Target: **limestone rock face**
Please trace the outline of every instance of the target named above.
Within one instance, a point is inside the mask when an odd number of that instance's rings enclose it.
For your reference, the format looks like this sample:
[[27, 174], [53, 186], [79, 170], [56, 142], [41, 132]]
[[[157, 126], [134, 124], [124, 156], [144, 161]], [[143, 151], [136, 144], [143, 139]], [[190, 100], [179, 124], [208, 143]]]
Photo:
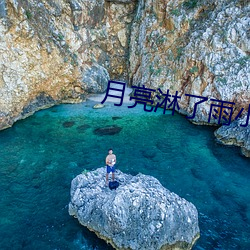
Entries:
[[[249, 15], [250, 7], [247, 1], [221, 0], [204, 0], [200, 1], [192, 0], [81, 0], [44, 1], [40, 0], [1, 0], [0, 6], [0, 130], [10, 126], [17, 120], [25, 117], [40, 109], [64, 102], [79, 102], [84, 100], [87, 94], [105, 92], [109, 78], [124, 81], [129, 80], [130, 84], [156, 89], [160, 88], [165, 93], [169, 90], [172, 96], [178, 91], [181, 98], [179, 102], [180, 112], [192, 116], [196, 103], [202, 99], [184, 95], [207, 96], [208, 100], [198, 105], [195, 118], [191, 121], [198, 124], [207, 124], [212, 102], [210, 99], [217, 99], [233, 103], [233, 120], [240, 110], [244, 108], [241, 118], [246, 114], [250, 100], [250, 48], [249, 33], [250, 19]], [[211, 116], [210, 124], [217, 124], [217, 119]], [[156, 92], [152, 97], [157, 103]]]
[[244, 116], [244, 117], [231, 123], [229, 126], [222, 126], [218, 129], [215, 131], [215, 135], [219, 141], [223, 143], [223, 144], [232, 145], [236, 145], [241, 147], [241, 153], [247, 157], [250, 157], [250, 126], [245, 127], [239, 126], [241, 125], [245, 125], [246, 123], [247, 115]]
[[190, 249], [199, 236], [198, 215], [196, 208], [193, 204], [164, 188], [157, 179], [141, 174], [134, 176], [125, 174], [118, 170], [116, 176], [121, 185], [115, 190], [111, 190], [105, 186], [105, 168], [100, 168], [94, 171], [79, 175], [71, 181], [71, 201], [69, 205], [69, 214], [76, 217], [81, 224], [97, 234], [97, 236], [105, 240], [109, 243], [116, 249], [152, 250], [163, 249]]
[[[180, 102], [181, 112], [191, 115], [194, 109], [194, 103], [202, 100], [184, 95], [189, 94], [222, 100], [235, 103], [234, 110], [234, 118], [242, 107], [248, 108], [250, 101], [250, 43], [248, 33], [250, 22], [249, 12], [250, 6], [235, 2], [222, 0], [214, 1], [169, 1], [159, 0], [154, 2], [150, 0], [140, 0], [138, 8], [132, 28], [130, 48], [130, 80], [134, 85], [143, 86], [155, 89], [160, 88], [166, 93], [168, 88], [173, 96], [177, 90], [182, 98]], [[200, 123], [207, 123], [211, 101], [199, 104], [194, 121]], [[209, 123], [217, 123], [215, 119]]]
[[10, 126], [17, 120], [23, 118], [39, 109], [63, 102], [78, 102], [84, 100], [86, 95], [90, 93], [100, 93], [105, 91], [110, 77], [126, 80], [128, 75], [127, 70], [127, 61], [129, 31], [135, 7], [135, 1], [74, 0], [50, 1], [20, 0], [2, 0], [0, 6], [0, 130]]
[[[178, 91], [181, 98], [179, 102], [180, 112], [192, 116], [195, 104], [202, 99], [184, 95], [187, 94], [206, 97], [209, 100], [198, 105], [195, 118], [190, 121], [200, 124], [207, 124], [210, 110], [211, 98], [235, 103], [233, 107], [233, 119], [243, 107], [246, 114], [250, 100], [250, 48], [249, 31], [250, 19], [249, 15], [250, 5], [244, 1], [220, 0], [214, 1], [206, 0], [202, 1], [176, 0], [165, 1], [161, 0], [154, 1], [148, 0], [140, 0], [131, 31], [130, 54], [130, 82], [134, 85], [156, 89], [160, 88], [165, 94], [169, 88], [169, 92], [172, 96]], [[218, 120], [211, 117], [210, 124], [217, 124]], [[155, 104], [158, 100], [155, 93], [153, 97]]]
[[83, 89], [88, 93], [102, 93], [106, 90], [109, 78], [109, 75], [106, 69], [103, 67], [97, 64], [95, 64], [90, 67], [87, 66], [83, 76], [82, 83], [82, 89]]

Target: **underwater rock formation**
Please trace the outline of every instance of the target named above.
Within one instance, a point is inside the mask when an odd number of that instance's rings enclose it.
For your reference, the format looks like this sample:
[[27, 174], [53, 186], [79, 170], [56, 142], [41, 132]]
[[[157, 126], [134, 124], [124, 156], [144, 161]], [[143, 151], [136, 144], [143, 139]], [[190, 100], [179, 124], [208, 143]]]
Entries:
[[112, 125], [110, 126], [109, 126], [98, 128], [93, 131], [94, 133], [94, 134], [102, 136], [103, 135], [111, 135], [118, 134], [122, 129], [122, 128], [116, 125]]

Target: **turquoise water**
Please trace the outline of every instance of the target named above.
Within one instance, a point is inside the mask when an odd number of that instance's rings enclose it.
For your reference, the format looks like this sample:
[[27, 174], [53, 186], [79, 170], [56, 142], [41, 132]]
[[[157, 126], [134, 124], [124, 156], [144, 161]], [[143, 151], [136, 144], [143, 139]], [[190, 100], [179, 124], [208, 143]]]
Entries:
[[[127, 173], [135, 174], [139, 172], [156, 177], [167, 188], [190, 201], [196, 206], [199, 212], [199, 221], [201, 232], [201, 236], [194, 249], [198, 250], [207, 249], [250, 249], [250, 159], [241, 156], [238, 147], [227, 147], [216, 143], [213, 135], [214, 127], [195, 126], [182, 116], [177, 114], [172, 116], [170, 111], [163, 115], [161, 109], [156, 113], [146, 113], [141, 105], [133, 109], [128, 109], [125, 104], [121, 107], [117, 107], [110, 103], [104, 109], [92, 110], [93, 102], [89, 101], [81, 104], [55, 106], [49, 109], [37, 112], [33, 116], [18, 122], [11, 128], [0, 132], [0, 188], [1, 192], [0, 213], [0, 249], [66, 249], [111, 250], [112, 248], [93, 234], [78, 224], [77, 220], [69, 216], [67, 206], [70, 199], [69, 193], [71, 180], [85, 169], [89, 170], [104, 166], [104, 161], [108, 148], [113, 147], [114, 152], [117, 156], [117, 167]], [[119, 133], [112, 135], [95, 135], [94, 130], [108, 125], [117, 126], [122, 128]]]

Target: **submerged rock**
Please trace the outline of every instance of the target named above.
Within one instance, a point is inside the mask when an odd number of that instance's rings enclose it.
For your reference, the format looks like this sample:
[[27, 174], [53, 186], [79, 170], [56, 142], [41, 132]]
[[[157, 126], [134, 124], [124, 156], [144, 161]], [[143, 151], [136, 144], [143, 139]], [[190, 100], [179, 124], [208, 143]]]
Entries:
[[76, 128], [79, 133], [83, 133], [84, 132], [89, 128], [92, 127], [88, 124], [84, 124], [82, 125], [81, 125]]
[[108, 126], [100, 128], [98, 128], [94, 130], [94, 134], [101, 135], [113, 135], [119, 133], [122, 129], [121, 127], [114, 125], [110, 126]]
[[121, 119], [123, 118], [118, 116], [114, 116], [113, 115], [112, 120], [116, 120]]
[[72, 127], [75, 123], [74, 121], [67, 121], [63, 123], [63, 127], [66, 128]]
[[134, 176], [125, 174], [118, 170], [116, 174], [116, 179], [121, 183], [117, 190], [111, 190], [105, 186], [105, 168], [98, 169], [78, 176], [72, 180], [71, 187], [71, 201], [69, 205], [69, 214], [77, 218], [79, 222], [90, 230], [95, 232], [97, 236], [109, 243], [116, 249], [148, 250], [167, 249], [191, 249], [193, 245], [199, 236], [198, 215], [196, 208], [193, 204], [164, 188], [156, 178], [141, 174]]

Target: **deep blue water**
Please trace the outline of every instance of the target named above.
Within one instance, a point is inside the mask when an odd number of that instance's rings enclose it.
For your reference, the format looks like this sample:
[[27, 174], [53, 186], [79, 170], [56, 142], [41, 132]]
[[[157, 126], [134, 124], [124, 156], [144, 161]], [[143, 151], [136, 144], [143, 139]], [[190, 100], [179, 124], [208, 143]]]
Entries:
[[[92, 109], [93, 102], [89, 101], [81, 104], [62, 105], [38, 112], [26, 119], [16, 123], [13, 127], [0, 132], [0, 188], [1, 192], [0, 201], [0, 249], [62, 249], [111, 250], [112, 248], [83, 227], [79, 225], [77, 220], [68, 215], [68, 206], [71, 180], [85, 169], [89, 170], [104, 166], [107, 149], [112, 147], [117, 157], [117, 167], [122, 171], [133, 174], [142, 173], [151, 175], [159, 179], [165, 187], [191, 202], [196, 206], [199, 212], [199, 223], [202, 235], [193, 249], [197, 250], [208, 249], [250, 249], [250, 160], [240, 155], [239, 148], [224, 146], [216, 143], [213, 134], [215, 127], [195, 126], [177, 112], [173, 117], [170, 110], [164, 116], [161, 109], [156, 113], [146, 113], [141, 106], [129, 110], [125, 104], [121, 107], [117, 107], [110, 103], [103, 109]], [[119, 134], [102, 136], [94, 134], [94, 130], [109, 125], [116, 125], [122, 128]]]

